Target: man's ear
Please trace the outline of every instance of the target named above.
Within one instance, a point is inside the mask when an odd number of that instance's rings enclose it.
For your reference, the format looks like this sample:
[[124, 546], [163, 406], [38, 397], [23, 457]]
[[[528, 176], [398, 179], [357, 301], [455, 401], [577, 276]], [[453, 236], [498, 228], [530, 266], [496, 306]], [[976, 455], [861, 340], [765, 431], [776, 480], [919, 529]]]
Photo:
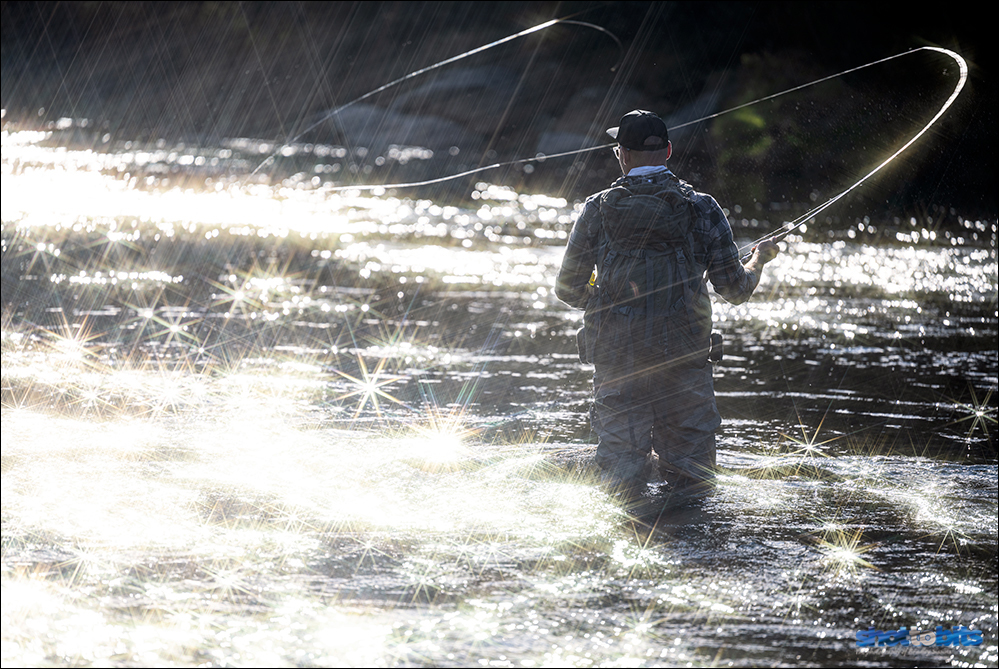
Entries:
[[669, 160], [672, 150], [672, 146], [671, 142], [667, 142], [667, 147], [666, 160]]

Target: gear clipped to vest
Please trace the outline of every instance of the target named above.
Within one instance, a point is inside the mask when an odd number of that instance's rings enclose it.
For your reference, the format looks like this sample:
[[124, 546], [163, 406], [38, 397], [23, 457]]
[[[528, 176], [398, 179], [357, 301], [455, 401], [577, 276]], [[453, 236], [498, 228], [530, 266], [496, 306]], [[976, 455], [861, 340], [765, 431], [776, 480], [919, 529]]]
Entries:
[[[695, 214], [691, 200], [693, 189], [670, 173], [652, 178], [623, 178], [600, 196], [602, 228], [598, 251], [595, 296], [587, 307], [585, 344], [587, 357], [592, 361], [594, 349], [640, 344], [649, 349], [663, 350], [667, 364], [702, 367], [708, 362], [711, 331], [711, 305], [704, 280], [705, 268], [698, 264], [694, 248], [693, 229]], [[631, 341], [622, 341], [622, 332], [627, 332]]]

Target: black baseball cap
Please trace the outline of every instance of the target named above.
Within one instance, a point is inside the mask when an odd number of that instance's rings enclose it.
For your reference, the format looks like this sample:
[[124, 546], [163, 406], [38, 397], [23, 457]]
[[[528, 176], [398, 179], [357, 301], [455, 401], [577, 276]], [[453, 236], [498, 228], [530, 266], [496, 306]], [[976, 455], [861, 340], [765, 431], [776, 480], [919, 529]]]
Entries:
[[669, 141], [667, 127], [664, 121], [655, 113], [643, 110], [634, 110], [624, 115], [619, 122], [619, 126], [610, 128], [606, 131], [609, 136], [617, 140], [620, 145], [631, 150], [644, 151], [655, 151], [666, 148]]

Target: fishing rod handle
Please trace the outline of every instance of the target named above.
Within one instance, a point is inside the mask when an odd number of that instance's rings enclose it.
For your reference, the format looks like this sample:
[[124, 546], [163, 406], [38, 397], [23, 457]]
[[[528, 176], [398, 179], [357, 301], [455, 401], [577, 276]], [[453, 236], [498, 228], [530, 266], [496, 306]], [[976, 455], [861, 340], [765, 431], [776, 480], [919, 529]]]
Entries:
[[753, 243], [751, 250], [740, 258], [740, 262], [744, 264], [751, 258], [758, 245], [766, 241], [779, 242], [785, 239], [787, 235], [801, 225], [801, 223], [796, 224], [792, 224], [785, 222], [781, 229], [762, 237]]

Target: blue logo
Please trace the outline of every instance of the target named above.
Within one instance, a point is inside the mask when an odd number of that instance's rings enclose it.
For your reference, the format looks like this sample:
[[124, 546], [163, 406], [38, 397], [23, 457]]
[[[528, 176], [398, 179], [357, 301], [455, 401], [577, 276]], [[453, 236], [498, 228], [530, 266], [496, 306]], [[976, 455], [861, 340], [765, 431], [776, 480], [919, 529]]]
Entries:
[[856, 647], [933, 646], [937, 647], [952, 646], [975, 646], [983, 644], [983, 633], [979, 630], [970, 629], [964, 626], [959, 626], [950, 630], [946, 630], [939, 624], [934, 631], [924, 630], [914, 630], [910, 632], [906, 627], [902, 627], [895, 631], [881, 631], [871, 627], [864, 631], [857, 631], [856, 636]]

